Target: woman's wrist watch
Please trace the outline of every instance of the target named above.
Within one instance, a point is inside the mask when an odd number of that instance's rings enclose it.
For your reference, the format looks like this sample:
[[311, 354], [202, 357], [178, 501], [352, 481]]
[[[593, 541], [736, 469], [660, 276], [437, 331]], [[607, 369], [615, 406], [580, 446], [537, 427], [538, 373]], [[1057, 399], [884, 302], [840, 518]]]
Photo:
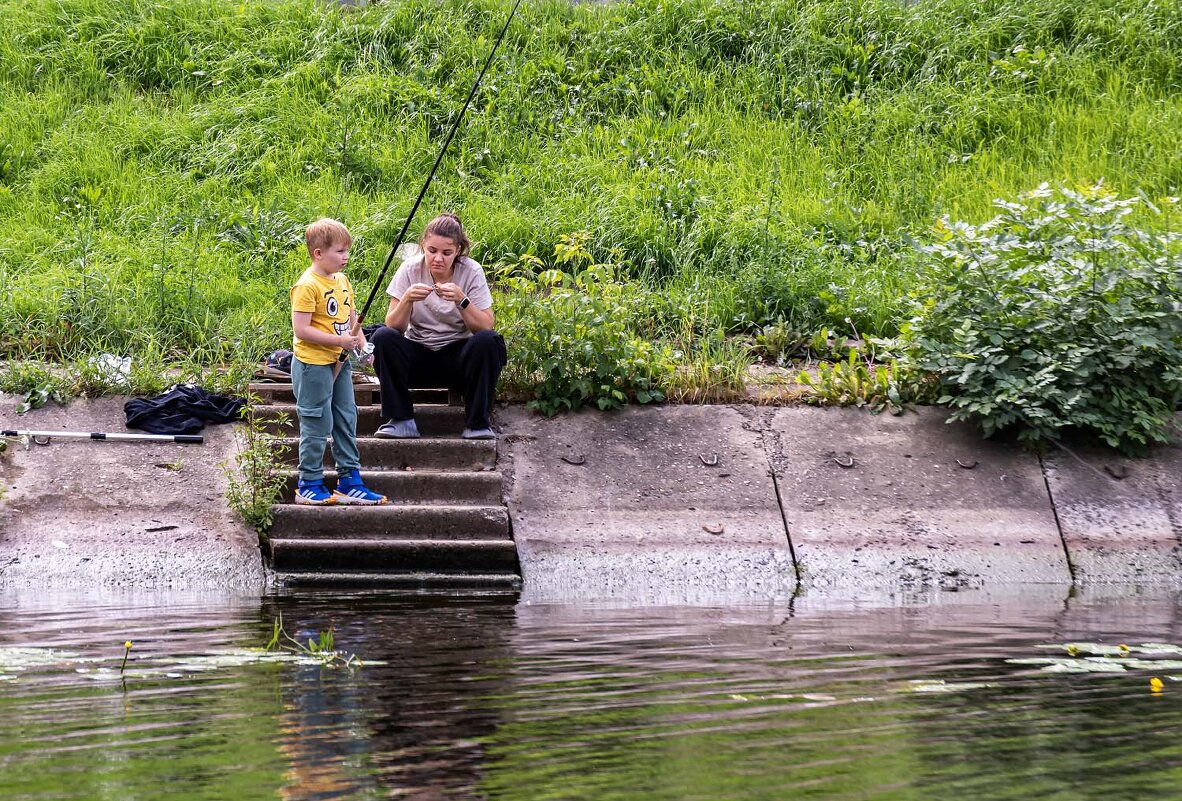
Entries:
[[460, 310], [466, 309], [470, 304], [470, 300], [466, 295], [462, 300], [458, 302], [458, 306]]

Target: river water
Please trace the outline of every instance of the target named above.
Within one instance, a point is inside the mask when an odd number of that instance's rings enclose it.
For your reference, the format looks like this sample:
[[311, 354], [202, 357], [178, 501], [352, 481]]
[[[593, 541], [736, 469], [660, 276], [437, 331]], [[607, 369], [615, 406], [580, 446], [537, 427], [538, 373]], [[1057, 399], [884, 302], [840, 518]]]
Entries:
[[[615, 602], [554, 603], [508, 595], [311, 594], [246, 597], [176, 593], [56, 595], [45, 591], [0, 592], [0, 791], [6, 799], [266, 798], [559, 799], [1132, 799], [1178, 797], [1182, 782], [1182, 651], [1182, 597], [1175, 593], [1030, 587], [997, 592], [937, 593], [913, 597], [726, 599], [686, 606]], [[256, 650], [267, 644], [281, 618], [283, 631], [304, 642], [331, 628], [336, 649], [355, 658], [350, 668]]]

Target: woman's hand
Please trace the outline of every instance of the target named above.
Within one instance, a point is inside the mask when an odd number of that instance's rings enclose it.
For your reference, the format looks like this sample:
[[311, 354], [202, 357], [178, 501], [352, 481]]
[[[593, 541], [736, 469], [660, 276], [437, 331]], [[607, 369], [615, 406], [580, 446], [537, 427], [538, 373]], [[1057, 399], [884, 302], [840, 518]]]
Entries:
[[413, 303], [423, 300], [434, 290], [432, 286], [420, 283], [414, 283], [406, 291], [403, 298]]
[[434, 288], [437, 295], [443, 299], [456, 303], [462, 301], [465, 296], [464, 292], [453, 282], [436, 284]]

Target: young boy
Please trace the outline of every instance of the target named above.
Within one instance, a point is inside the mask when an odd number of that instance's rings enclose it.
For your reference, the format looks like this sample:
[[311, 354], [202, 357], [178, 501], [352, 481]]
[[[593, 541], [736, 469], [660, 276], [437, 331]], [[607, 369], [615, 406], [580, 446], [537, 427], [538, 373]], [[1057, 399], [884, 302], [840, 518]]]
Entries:
[[[343, 223], [325, 218], [312, 223], [306, 230], [306, 243], [312, 264], [290, 290], [294, 342], [291, 374], [300, 425], [299, 462], [299, 483], [294, 502], [307, 505], [355, 504], [370, 505], [389, 503], [387, 498], [368, 489], [361, 480], [356, 435], [357, 414], [349, 360], [339, 360], [344, 352], [365, 347], [364, 334], [351, 334], [355, 320], [354, 299], [350, 283], [342, 272], [348, 261], [351, 236]], [[335, 491], [330, 494], [323, 483], [323, 463], [326, 440], [330, 433], [338, 477]]]

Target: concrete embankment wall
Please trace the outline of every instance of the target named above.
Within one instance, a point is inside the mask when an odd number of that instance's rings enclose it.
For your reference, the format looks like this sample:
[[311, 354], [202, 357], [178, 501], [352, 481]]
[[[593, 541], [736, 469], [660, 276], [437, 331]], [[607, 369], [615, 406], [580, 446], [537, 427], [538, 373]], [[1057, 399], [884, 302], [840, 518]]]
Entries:
[[585, 412], [547, 421], [512, 407], [499, 416], [511, 516], [527, 589], [542, 596], [647, 591], [678, 587], [777, 592], [811, 588], [961, 587], [1021, 583], [1075, 583], [1182, 584], [1182, 447], [1159, 448], [1149, 458], [1130, 460], [1105, 449], [1083, 447], [1039, 457], [1010, 443], [986, 441], [968, 424], [947, 425], [943, 410], [925, 409], [895, 417], [853, 409], [669, 406], [608, 413]]
[[[926, 409], [896, 417], [857, 410], [736, 406], [670, 406], [572, 414], [546, 420], [515, 406], [498, 409], [499, 463], [526, 588], [531, 597], [630, 595], [686, 597], [719, 593], [783, 594], [810, 588], [849, 591], [929, 586], [959, 587], [1025, 583], [1104, 583], [1182, 585], [1182, 447], [1160, 448], [1147, 459], [1129, 460], [1099, 449], [1075, 449], [1078, 460], [1058, 451], [1039, 458], [1010, 444], [985, 441], [968, 425], [945, 425], [942, 411]], [[0, 584], [179, 586], [261, 589], [267, 584], [256, 537], [225, 507], [225, 465], [235, 454], [235, 439], [229, 426], [209, 426], [203, 446], [53, 440], [49, 445], [10, 449], [0, 460]], [[0, 428], [121, 431], [123, 399], [85, 400], [15, 416], [16, 397], [0, 395]]]
[[[264, 587], [266, 578], [255, 532], [242, 524], [228, 508], [225, 498], [227, 479], [223, 464], [233, 459], [236, 449], [233, 426], [206, 426], [203, 445], [50, 439], [46, 445], [30, 444], [28, 449], [12, 442], [0, 459], [0, 584], [63, 587], [119, 586], [132, 589], [170, 587], [224, 589], [254, 592]], [[0, 394], [0, 429], [136, 433], [125, 428], [124, 398], [80, 399], [63, 408], [52, 404], [17, 416], [18, 396]]]

